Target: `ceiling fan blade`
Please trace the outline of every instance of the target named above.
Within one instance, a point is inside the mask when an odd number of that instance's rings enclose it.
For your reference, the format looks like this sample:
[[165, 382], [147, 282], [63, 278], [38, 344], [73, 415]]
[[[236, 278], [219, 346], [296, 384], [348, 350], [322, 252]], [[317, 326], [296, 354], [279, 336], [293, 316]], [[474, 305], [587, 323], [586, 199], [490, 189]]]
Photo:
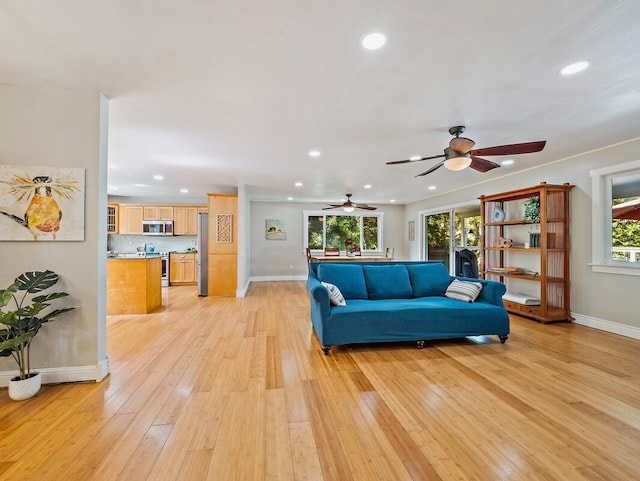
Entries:
[[472, 160], [470, 167], [477, 171], [482, 172], [486, 172], [495, 168], [500, 167], [500, 165], [492, 161], [475, 156], [471, 156]]
[[333, 206], [323, 208], [322, 210], [328, 210], [338, 208], [343, 206], [341, 205], [331, 205]]
[[419, 174], [418, 174], [414, 177], [423, 176], [424, 176], [436, 170], [442, 166], [443, 164], [444, 166], [444, 161], [442, 161], [432, 167], [428, 170]]
[[474, 141], [468, 138], [462, 137], [456, 137], [450, 140], [449, 146], [454, 150], [463, 154], [468, 152], [474, 147], [475, 143]]
[[363, 204], [356, 204], [353, 206], [359, 209], [371, 210], [375, 210], [378, 208]]
[[409, 163], [422, 161], [427, 160], [444, 157], [446, 155], [442, 154], [441, 155], [431, 156], [413, 160], [409, 159], [404, 160], [392, 161], [386, 162], [387, 165], [391, 165]]
[[546, 144], [546, 141], [534, 141], [536, 142], [531, 142], [498, 146], [471, 150], [471, 156], [480, 155], [488, 156], [499, 155], [510, 155], [532, 153], [542, 151]]

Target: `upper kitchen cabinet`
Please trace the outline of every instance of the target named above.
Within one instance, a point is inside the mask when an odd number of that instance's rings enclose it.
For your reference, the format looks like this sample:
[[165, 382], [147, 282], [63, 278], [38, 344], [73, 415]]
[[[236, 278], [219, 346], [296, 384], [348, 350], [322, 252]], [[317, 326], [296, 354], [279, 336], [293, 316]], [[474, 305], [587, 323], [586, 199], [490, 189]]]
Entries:
[[146, 205], [144, 207], [143, 220], [174, 220], [174, 210], [173, 206]]
[[119, 234], [119, 208], [118, 204], [113, 204], [109, 203], [107, 206], [107, 234]]
[[174, 231], [174, 235], [197, 235], [197, 218], [198, 212], [207, 211], [207, 207], [189, 206], [175, 206], [173, 209]]
[[121, 204], [119, 207], [119, 234], [142, 234], [142, 225], [144, 213], [144, 206], [131, 204]]

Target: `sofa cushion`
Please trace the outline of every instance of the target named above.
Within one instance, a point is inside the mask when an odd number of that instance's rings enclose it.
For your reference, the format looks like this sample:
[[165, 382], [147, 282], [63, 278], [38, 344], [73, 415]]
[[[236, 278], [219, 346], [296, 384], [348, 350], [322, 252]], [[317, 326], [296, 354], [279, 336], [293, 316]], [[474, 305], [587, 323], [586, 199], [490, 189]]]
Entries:
[[322, 282], [326, 282], [337, 286], [345, 299], [367, 299], [368, 295], [363, 272], [361, 265], [347, 264], [321, 263], [318, 267], [318, 279]]
[[419, 264], [411, 265], [407, 265], [406, 268], [409, 274], [411, 283], [413, 290], [413, 297], [443, 296], [445, 293], [451, 281], [451, 279], [443, 263], [436, 262], [432, 263]]
[[346, 302], [343, 296], [338, 287], [332, 284], [324, 282], [320, 282], [328, 291], [331, 304], [338, 306], [345, 306]]
[[402, 265], [366, 266], [366, 264], [363, 268], [369, 299], [404, 299], [411, 298], [413, 293], [412, 287], [406, 267]]
[[454, 279], [447, 289], [445, 294], [448, 298], [460, 300], [470, 303], [475, 301], [482, 289], [482, 284], [479, 282], [461, 281], [457, 279]]

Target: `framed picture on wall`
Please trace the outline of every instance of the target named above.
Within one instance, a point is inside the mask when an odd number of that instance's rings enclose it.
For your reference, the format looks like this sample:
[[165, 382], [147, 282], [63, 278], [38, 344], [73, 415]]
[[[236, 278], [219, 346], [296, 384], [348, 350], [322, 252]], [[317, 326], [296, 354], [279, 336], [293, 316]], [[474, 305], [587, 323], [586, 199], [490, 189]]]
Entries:
[[284, 221], [279, 219], [266, 219], [265, 223], [266, 227], [265, 236], [266, 240], [286, 240], [287, 237], [285, 228]]
[[414, 220], [410, 220], [409, 222], [408, 220], [408, 240], [410, 241], [414, 241], [415, 239], [415, 222]]
[[85, 168], [60, 168], [56, 167], [0, 165], [0, 241], [84, 241], [85, 189]]

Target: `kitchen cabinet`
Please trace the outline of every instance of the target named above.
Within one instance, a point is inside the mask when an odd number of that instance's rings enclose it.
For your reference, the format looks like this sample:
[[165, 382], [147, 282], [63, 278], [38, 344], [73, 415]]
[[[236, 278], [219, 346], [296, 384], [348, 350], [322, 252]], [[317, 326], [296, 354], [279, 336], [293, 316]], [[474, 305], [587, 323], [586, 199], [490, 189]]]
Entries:
[[107, 234], [119, 234], [119, 208], [118, 204], [109, 203], [107, 206]]
[[197, 217], [199, 209], [197, 206], [174, 206], [173, 210], [174, 230], [174, 235], [197, 235]]
[[170, 253], [170, 269], [169, 267], [170, 284], [174, 285], [183, 285], [196, 284], [196, 253]]
[[[544, 322], [572, 320], [570, 309], [570, 241], [569, 228], [570, 224], [569, 195], [572, 185], [568, 184], [556, 185], [542, 183], [536, 186], [480, 197], [483, 235], [481, 244], [482, 254], [481, 267], [482, 277], [503, 282], [507, 287], [508, 299], [504, 299], [504, 305], [509, 312]], [[533, 218], [525, 218], [524, 208], [527, 203], [534, 205], [539, 204], [539, 214]], [[539, 305], [532, 304], [539, 301]]]
[[209, 194], [208, 208], [209, 218], [208, 244], [209, 248], [208, 257], [208, 296], [235, 297], [237, 288], [237, 262], [238, 240], [238, 225], [237, 221], [238, 207], [238, 199], [236, 194]]
[[144, 205], [124, 204], [120, 204], [118, 209], [119, 213], [119, 225], [118, 234], [133, 234], [142, 235], [142, 226], [144, 211]]
[[173, 218], [174, 210], [173, 206], [153, 205], [145, 205], [144, 207], [143, 220], [174, 220]]
[[145, 258], [107, 259], [107, 315], [143, 314], [152, 312], [162, 305], [161, 274], [161, 257]]

